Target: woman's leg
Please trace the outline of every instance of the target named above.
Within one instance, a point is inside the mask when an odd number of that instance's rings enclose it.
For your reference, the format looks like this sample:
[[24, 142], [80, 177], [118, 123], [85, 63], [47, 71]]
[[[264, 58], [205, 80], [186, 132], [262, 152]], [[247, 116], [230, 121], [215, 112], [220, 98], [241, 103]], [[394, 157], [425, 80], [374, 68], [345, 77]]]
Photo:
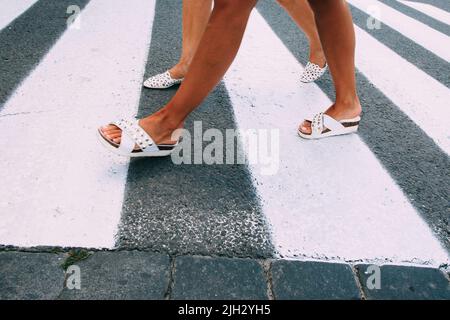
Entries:
[[179, 62], [169, 70], [172, 77], [176, 79], [184, 78], [197, 49], [206, 27], [209, 20], [212, 8], [212, 4], [213, 0], [183, 0], [183, 19], [182, 42], [182, 53]]
[[304, 32], [309, 41], [310, 47], [310, 54], [309, 61], [321, 67], [324, 67], [326, 63], [326, 60], [316, 25], [314, 14], [307, 0], [277, 0], [280, 5], [288, 12], [291, 17]]
[[[218, 83], [228, 69], [235, 57], [240, 46], [250, 13], [258, 0], [215, 0], [214, 8], [207, 28], [203, 36], [184, 81], [174, 96], [167, 105], [154, 114], [140, 121], [141, 126], [158, 144], [171, 143], [173, 131], [182, 126], [185, 119], [206, 97]], [[115, 125], [102, 128], [103, 134], [116, 143], [120, 143], [121, 132]]]
[[[357, 116], [361, 113], [361, 107], [357, 93], [355, 75], [355, 34], [351, 14], [347, 4], [345, 0], [308, 0], [314, 12], [317, 26], [322, 44], [334, 83], [336, 92], [336, 101], [325, 113], [337, 120], [341, 120], [353, 118]], [[301, 131], [308, 134], [311, 132], [310, 122], [304, 121], [301, 126]]]

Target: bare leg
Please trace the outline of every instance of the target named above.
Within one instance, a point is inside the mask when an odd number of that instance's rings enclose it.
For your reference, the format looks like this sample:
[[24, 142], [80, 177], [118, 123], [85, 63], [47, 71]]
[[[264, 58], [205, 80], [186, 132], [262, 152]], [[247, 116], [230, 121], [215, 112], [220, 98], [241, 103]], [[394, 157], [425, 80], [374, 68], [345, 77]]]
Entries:
[[324, 67], [326, 63], [326, 59], [325, 56], [317, 29], [314, 14], [311, 8], [306, 0], [277, 0], [280, 5], [288, 12], [291, 17], [304, 32], [309, 41], [310, 47], [310, 54], [309, 61], [320, 66], [320, 67]]
[[[361, 113], [361, 107], [356, 88], [355, 71], [355, 36], [351, 13], [345, 0], [308, 0], [315, 14], [317, 26], [324, 50], [334, 83], [336, 92], [336, 102], [325, 113], [337, 120], [341, 120], [353, 118], [357, 116]], [[310, 122], [304, 121], [299, 129], [308, 135], [311, 131]]]
[[[175, 95], [166, 106], [154, 114], [140, 121], [141, 127], [152, 136], [155, 142], [160, 144], [173, 142], [171, 136], [174, 130], [182, 126], [185, 119], [206, 97], [218, 83], [228, 69], [235, 57], [240, 46], [250, 13], [258, 0], [215, 0], [215, 5], [207, 28], [202, 39], [183, 83]], [[102, 127], [103, 134], [116, 143], [120, 143], [121, 131], [115, 126]]]
[[212, 0], [183, 0], [183, 20], [182, 43], [182, 53], [179, 62], [169, 70], [172, 77], [176, 79], [180, 79], [184, 77], [194, 56], [204, 32], [210, 17], [212, 6]]

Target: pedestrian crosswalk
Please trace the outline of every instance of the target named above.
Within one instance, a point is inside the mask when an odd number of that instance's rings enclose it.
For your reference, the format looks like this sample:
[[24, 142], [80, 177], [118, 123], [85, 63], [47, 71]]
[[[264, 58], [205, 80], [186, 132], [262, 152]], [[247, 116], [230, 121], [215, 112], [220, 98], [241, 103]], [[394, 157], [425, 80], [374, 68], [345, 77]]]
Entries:
[[432, 5], [425, 3], [410, 1], [400, 1], [401, 3], [417, 10], [432, 18], [437, 20], [448, 25], [450, 25], [450, 14], [446, 11]]
[[449, 37], [410, 17], [401, 13], [379, 1], [375, 0], [349, 0], [349, 3], [361, 10], [367, 13], [371, 13], [369, 8], [377, 8], [380, 13], [379, 17], [375, 17], [383, 23], [400, 32], [407, 37], [448, 62], [450, 61], [450, 53], [447, 47], [441, 44], [447, 43], [449, 41]]
[[[261, 257], [266, 256], [437, 264], [449, 263], [450, 233], [448, 227], [450, 188], [450, 100], [449, 77], [429, 65], [422, 66], [409, 56], [415, 52], [405, 52], [385, 41], [359, 23], [356, 27], [358, 45], [356, 59], [359, 88], [365, 112], [361, 134], [314, 142], [300, 140], [295, 129], [303, 118], [331, 105], [332, 89], [329, 75], [316, 84], [303, 85], [298, 81], [307, 55], [306, 41], [291, 20], [271, 0], [262, 0], [252, 14], [240, 52], [222, 83], [190, 118], [187, 127], [191, 128], [193, 122], [202, 120], [204, 129], [280, 129], [279, 172], [274, 175], [263, 175], [257, 166], [195, 165], [176, 166], [168, 159], [130, 161], [106, 153], [96, 140], [95, 129], [110, 119], [148, 114], [165, 103], [175, 91], [148, 91], [140, 86], [145, 77], [176, 62], [180, 44], [181, 1], [115, 0], [90, 0], [81, 12], [80, 29], [66, 29], [30, 72], [17, 81], [0, 108], [0, 177], [0, 244], [22, 247], [49, 246], [100, 248], [133, 247], [180, 253]], [[367, 14], [377, 7], [381, 22], [412, 43], [442, 66], [448, 69], [450, 37], [378, 0], [350, 0], [351, 7]], [[14, 37], [2, 37], [2, 33], [32, 6], [53, 6], [46, 0], [15, 2], [0, 0], [0, 25], [0, 41], [13, 41]], [[431, 4], [412, 1], [399, 1], [432, 18], [448, 24], [448, 12]], [[1, 65], [11, 74], [14, 63]]]
[[26, 10], [34, 4], [38, 0], [24, 0], [20, 1], [10, 0], [2, 0], [1, 5], [2, 5], [2, 9], [0, 13], [0, 30], [4, 28], [12, 22], [16, 17], [20, 15]]
[[[309, 143], [299, 140], [294, 129], [304, 117], [318, 112], [332, 103], [317, 85], [298, 86], [298, 76], [302, 70], [301, 66], [285, 47], [258, 13], [254, 12], [248, 28], [248, 36], [242, 47], [238, 58], [225, 80], [231, 96], [239, 127], [250, 128], [257, 126], [263, 128], [281, 128], [280, 170], [276, 176], [259, 175], [260, 170], [252, 170], [257, 182], [257, 189], [262, 198], [264, 211], [273, 227], [274, 240], [280, 252], [285, 256], [300, 255], [319, 257], [345, 257], [352, 260], [371, 259], [386, 255], [406, 261], [415, 256], [428, 257], [424, 260], [439, 260], [445, 256], [437, 244], [432, 250], [421, 245], [434, 243], [433, 237], [407, 200], [361, 139], [356, 136], [343, 137], [337, 141], [332, 139]], [[260, 68], [261, 61], [269, 61], [277, 56], [277, 61]], [[254, 108], [247, 108], [251, 102]], [[263, 39], [258, 34], [265, 34]]]
[[[91, 247], [112, 247], [119, 222], [128, 163], [99, 151], [95, 133], [98, 124], [110, 114], [113, 118], [135, 114], [140, 92], [148, 46], [151, 36], [154, 2], [143, 0], [135, 1], [133, 6], [124, 6], [122, 1], [113, 1], [102, 0], [90, 2], [83, 12], [80, 30], [67, 30], [34, 70], [23, 82], [3, 107], [0, 116], [0, 127], [3, 134], [1, 141], [2, 155], [2, 199], [0, 207], [2, 218], [0, 243], [21, 246], [47, 245]], [[128, 22], [133, 16], [133, 24]]]
[[448, 117], [450, 116], [448, 108], [448, 101], [450, 101], [450, 92], [448, 87], [424, 72], [372, 37], [360, 27], [356, 27], [357, 40], [358, 46], [356, 58], [357, 67], [368, 79], [371, 83], [381, 91], [400, 109], [420, 127], [426, 129], [426, 134], [443, 150], [450, 155], [450, 140], [448, 136]]

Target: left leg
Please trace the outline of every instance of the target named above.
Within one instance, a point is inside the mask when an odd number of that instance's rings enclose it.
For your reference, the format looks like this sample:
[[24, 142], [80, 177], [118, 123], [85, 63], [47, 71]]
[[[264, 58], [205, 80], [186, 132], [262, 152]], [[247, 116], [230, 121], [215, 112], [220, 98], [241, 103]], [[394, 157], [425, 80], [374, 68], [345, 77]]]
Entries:
[[[186, 75], [185, 80], [171, 100], [160, 110], [140, 121], [140, 126], [152, 137], [156, 144], [173, 144], [172, 133], [177, 129], [182, 127], [185, 119], [194, 109], [198, 107], [211, 91], [220, 81], [233, 61], [239, 49], [250, 14], [258, 0], [215, 0], [214, 7], [210, 20], [201, 40], [192, 62]], [[112, 124], [101, 128], [102, 135], [110, 141], [119, 144], [121, 141], [122, 131]]]
[[184, 78], [194, 56], [209, 20], [212, 8], [212, 0], [183, 0], [183, 6], [182, 49], [180, 60], [175, 66], [171, 68], [170, 73], [174, 79], [179, 79]]
[[302, 29], [309, 41], [310, 49], [310, 54], [309, 61], [321, 67], [324, 67], [326, 63], [326, 60], [316, 25], [314, 14], [311, 8], [306, 0], [276, 0], [288, 13], [298, 26]]

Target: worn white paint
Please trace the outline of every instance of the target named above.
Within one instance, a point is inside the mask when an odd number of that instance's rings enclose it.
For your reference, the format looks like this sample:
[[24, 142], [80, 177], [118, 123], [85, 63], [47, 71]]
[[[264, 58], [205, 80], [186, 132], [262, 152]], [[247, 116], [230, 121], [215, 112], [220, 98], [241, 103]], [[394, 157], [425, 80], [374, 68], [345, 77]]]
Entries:
[[22, 84], [0, 112], [0, 178], [0, 244], [22, 246], [50, 245], [54, 246], [113, 247], [122, 206], [128, 162], [105, 151], [96, 139], [96, 128], [107, 121], [120, 117], [134, 115], [137, 109], [153, 21], [155, 1], [141, 0], [98, 0], [90, 2], [83, 12], [81, 30], [67, 30], [35, 70]]
[[356, 60], [357, 68], [379, 89], [417, 124], [435, 141], [437, 145], [450, 155], [450, 89], [424, 72], [372, 37], [366, 32], [356, 26], [357, 42], [357, 49]]
[[401, 3], [419, 11], [439, 21], [447, 24], [450, 25], [450, 13], [446, 11], [434, 6], [430, 4], [420, 2], [410, 1], [398, 1]]
[[332, 103], [315, 84], [301, 85], [299, 79], [302, 67], [269, 27], [258, 12], [254, 12], [239, 54], [225, 80], [234, 108], [238, 126], [243, 129], [253, 128], [280, 129], [280, 170], [276, 176], [262, 176], [258, 167], [251, 167], [257, 190], [261, 198], [264, 211], [273, 229], [274, 242], [281, 255], [287, 257], [305, 256], [317, 258], [356, 260], [362, 259], [373, 260], [389, 259], [398, 262], [421, 262], [440, 263], [449, 259], [446, 252], [388, 174], [368, 148], [357, 135], [333, 138], [319, 141], [305, 141], [297, 136], [296, 129], [303, 117], [327, 108]]
[[348, 2], [366, 13], [370, 14], [375, 7], [380, 13], [379, 20], [425, 48], [445, 60], [450, 62], [450, 51], [448, 48], [450, 41], [450, 37], [396, 10], [376, 0], [349, 0]]
[[4, 28], [8, 25], [24, 12], [38, 0], [0, 0], [0, 30]]

